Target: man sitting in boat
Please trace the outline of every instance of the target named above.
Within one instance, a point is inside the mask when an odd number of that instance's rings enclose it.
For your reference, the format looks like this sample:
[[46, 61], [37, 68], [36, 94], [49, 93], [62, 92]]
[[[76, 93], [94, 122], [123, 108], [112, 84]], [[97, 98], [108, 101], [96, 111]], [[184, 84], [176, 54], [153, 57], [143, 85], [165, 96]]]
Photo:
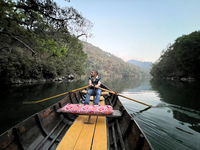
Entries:
[[100, 98], [101, 94], [101, 89], [99, 89], [99, 88], [101, 84], [101, 79], [102, 78], [98, 77], [98, 71], [92, 71], [91, 73], [91, 77], [89, 77], [89, 88], [87, 92], [84, 104], [90, 105], [89, 104], [91, 94], [92, 95], [96, 95], [94, 102], [94, 105], [98, 105], [99, 103]]

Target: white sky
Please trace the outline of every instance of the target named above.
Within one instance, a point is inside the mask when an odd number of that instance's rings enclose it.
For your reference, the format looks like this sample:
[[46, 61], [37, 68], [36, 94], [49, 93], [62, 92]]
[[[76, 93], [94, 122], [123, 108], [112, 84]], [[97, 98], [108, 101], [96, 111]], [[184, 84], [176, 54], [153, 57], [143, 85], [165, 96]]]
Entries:
[[105, 51], [109, 52], [121, 58], [126, 61], [132, 59], [155, 62], [159, 57], [162, 50], [166, 48], [169, 43], [173, 43], [175, 39], [184, 34], [189, 34], [194, 31], [200, 30], [200, 0], [72, 0], [68, 2], [64, 0], [54, 0], [62, 7], [68, 7], [73, 6], [77, 11], [82, 13], [82, 15], [93, 23], [92, 34], [94, 36], [86, 41], [100, 48]]

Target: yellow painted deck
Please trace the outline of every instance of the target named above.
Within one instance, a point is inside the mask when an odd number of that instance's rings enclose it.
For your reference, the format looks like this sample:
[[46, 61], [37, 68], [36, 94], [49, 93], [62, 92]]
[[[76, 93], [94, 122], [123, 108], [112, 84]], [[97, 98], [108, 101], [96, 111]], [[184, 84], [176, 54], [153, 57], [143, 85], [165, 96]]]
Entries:
[[[91, 150], [89, 149], [95, 150], [99, 149], [100, 150], [107, 150], [107, 134], [106, 121], [106, 117], [98, 116], [91, 116], [91, 118], [90, 122], [95, 123], [93, 124], [84, 124], [84, 122], [87, 122], [89, 115], [79, 115], [72, 125], [71, 126], [65, 135], [62, 140], [59, 144], [56, 150]], [[105, 105], [105, 103], [104, 101], [100, 101], [99, 104], [101, 105]], [[92, 100], [89, 104], [93, 104]]]
[[[106, 121], [106, 117], [102, 116], [98, 116], [97, 122], [96, 125], [96, 129], [94, 135], [93, 143], [92, 148], [92, 150], [107, 150], [107, 132]], [[104, 101], [100, 101], [101, 106], [102, 105], [105, 105], [105, 102]]]

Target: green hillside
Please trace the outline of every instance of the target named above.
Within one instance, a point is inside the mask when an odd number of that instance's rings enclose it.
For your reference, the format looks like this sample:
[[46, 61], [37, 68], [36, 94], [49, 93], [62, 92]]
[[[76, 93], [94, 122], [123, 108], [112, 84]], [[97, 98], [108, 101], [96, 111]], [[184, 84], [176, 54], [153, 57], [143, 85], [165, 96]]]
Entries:
[[98, 70], [100, 75], [106, 75], [125, 76], [144, 76], [145, 74], [141, 71], [139, 67], [133, 64], [131, 64], [127, 63], [120, 58], [117, 57], [112, 54], [109, 53], [104, 51], [97, 47], [93, 46], [93, 45], [86, 42], [82, 42], [83, 44], [83, 50], [88, 56], [86, 63], [87, 69], [86, 67], [86, 72], [88, 73], [94, 69]]
[[177, 38], [173, 44], [167, 46], [166, 50], [162, 52], [162, 54], [156, 63], [154, 63], [150, 73], [151, 73], [152, 76], [157, 77], [168, 78], [172, 77], [177, 79], [182, 78], [191, 78], [191, 77], [199, 80], [200, 78], [200, 72], [199, 68], [200, 62], [200, 31], [196, 31], [187, 35], [183, 35]]

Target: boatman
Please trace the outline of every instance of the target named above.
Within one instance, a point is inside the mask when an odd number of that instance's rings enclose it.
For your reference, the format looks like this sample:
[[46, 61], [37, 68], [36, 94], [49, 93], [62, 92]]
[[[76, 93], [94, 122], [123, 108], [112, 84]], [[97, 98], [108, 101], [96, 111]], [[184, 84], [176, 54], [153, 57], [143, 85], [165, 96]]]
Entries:
[[102, 78], [98, 77], [98, 71], [92, 71], [91, 73], [91, 77], [89, 77], [89, 88], [87, 92], [84, 104], [89, 105], [90, 97], [92, 95], [96, 95], [96, 97], [94, 101], [94, 105], [98, 105], [99, 103], [100, 98], [101, 94], [101, 89], [99, 89], [99, 88], [101, 84], [101, 79]]

